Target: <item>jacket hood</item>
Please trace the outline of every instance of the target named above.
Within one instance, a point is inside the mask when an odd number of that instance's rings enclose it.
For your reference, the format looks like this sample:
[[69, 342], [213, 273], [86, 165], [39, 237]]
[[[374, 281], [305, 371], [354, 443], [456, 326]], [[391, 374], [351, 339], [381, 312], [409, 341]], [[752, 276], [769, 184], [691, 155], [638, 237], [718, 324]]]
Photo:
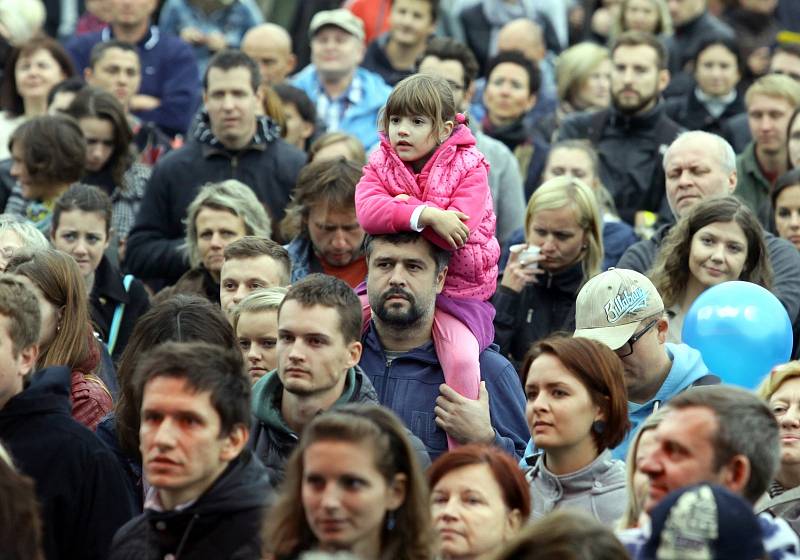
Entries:
[[566, 494], [575, 494], [587, 492], [599, 493], [624, 486], [626, 477], [624, 469], [620, 469], [620, 462], [612, 458], [610, 450], [606, 449], [592, 462], [576, 472], [563, 475], [555, 475], [548, 470], [545, 464], [544, 453], [528, 459], [529, 463], [536, 460], [529, 474], [530, 478], [540, 478], [544, 488], [550, 490], [553, 496], [547, 496], [557, 502]]
[[269, 428], [287, 434], [293, 433], [281, 416], [278, 403], [280, 402], [280, 398], [283, 386], [278, 377], [277, 370], [273, 370], [257, 381], [252, 390], [251, 403], [253, 413], [257, 420], [264, 423]]
[[[283, 388], [283, 386], [275, 369], [254, 384], [251, 400], [253, 413], [258, 421], [263, 422], [267, 428], [288, 435], [295, 435], [281, 415], [279, 405]], [[352, 402], [360, 402], [367, 401], [378, 402], [377, 394], [371, 382], [359, 366], [355, 366], [347, 371], [344, 389], [342, 394], [332, 407]]]
[[[672, 365], [664, 381], [654, 397], [644, 403], [639, 404], [628, 401], [628, 414], [631, 425], [623, 441], [612, 452], [613, 456], [618, 459], [624, 460], [629, 446], [636, 434], [639, 426], [646, 418], [671, 399], [694, 384], [703, 377], [711, 374], [702, 359], [700, 352], [685, 344], [666, 343], [666, 351], [672, 361]], [[719, 381], [704, 381], [704, 384], [712, 384]]]
[[[206, 147], [216, 150], [227, 150], [219, 139], [212, 132], [209, 115], [206, 109], [202, 109], [196, 118], [193, 129], [193, 137], [197, 142]], [[244, 149], [263, 149], [266, 145], [275, 141], [280, 137], [280, 127], [267, 116], [256, 116], [256, 131], [250, 144]]]
[[[414, 161], [404, 162], [392, 146], [386, 132], [379, 133], [379, 147], [370, 154], [368, 165], [382, 170], [382, 180], [395, 189], [423, 200], [429, 200], [429, 181], [444, 182], [443, 190], [451, 189], [455, 185], [449, 185], [450, 177], [465, 165], [463, 161], [465, 154], [475, 150], [475, 138], [465, 122], [465, 116], [459, 113], [456, 117], [457, 124], [450, 136], [433, 150], [427, 160], [418, 172], [413, 167]], [[474, 162], [485, 164], [488, 173], [488, 165], [482, 155], [478, 153], [479, 158]]]
[[581, 507], [602, 523], [607, 524], [612, 523], [618, 519], [624, 509], [625, 483], [626, 477], [624, 463], [613, 459], [609, 450], [604, 450], [592, 462], [576, 472], [563, 475], [554, 475], [545, 466], [544, 454], [539, 455], [534, 466], [525, 475], [530, 484], [533, 501], [533, 518], [544, 515], [563, 504], [563, 507]]
[[651, 242], [655, 244], [657, 248], [656, 251], [660, 249], [662, 243], [666, 237], [669, 232], [671, 228], [674, 224], [665, 224], [656, 230], [653, 235], [650, 239]]
[[232, 461], [207, 491], [192, 504], [185, 508], [179, 510], [161, 511], [147, 510], [152, 521], [166, 520], [189, 517], [201, 517], [207, 515], [219, 516], [228, 512], [237, 512], [248, 509], [262, 508], [268, 505], [268, 498], [271, 491], [270, 480], [266, 470], [262, 463], [254, 456], [250, 450], [244, 449], [241, 454]]
[[20, 393], [15, 396], [6, 403], [5, 407], [0, 410], [0, 416], [5, 418], [48, 413], [62, 413], [71, 417], [70, 389], [71, 385], [71, 369], [65, 366], [54, 366], [36, 372], [32, 375], [29, 385]]
[[666, 343], [666, 350], [672, 362], [672, 366], [662, 385], [654, 397], [645, 403], [639, 404], [629, 402], [629, 415], [633, 416], [643, 410], [645, 417], [652, 413], [656, 403], [663, 403], [669, 400], [684, 390], [699, 379], [710, 373], [703, 361], [699, 351], [685, 344]]
[[245, 449], [238, 457], [231, 462], [223, 473], [207, 491], [199, 498], [194, 507], [195, 513], [218, 513], [228, 511], [238, 511], [242, 509], [264, 507], [265, 499], [271, 488], [268, 474], [261, 462], [256, 459], [250, 450]]

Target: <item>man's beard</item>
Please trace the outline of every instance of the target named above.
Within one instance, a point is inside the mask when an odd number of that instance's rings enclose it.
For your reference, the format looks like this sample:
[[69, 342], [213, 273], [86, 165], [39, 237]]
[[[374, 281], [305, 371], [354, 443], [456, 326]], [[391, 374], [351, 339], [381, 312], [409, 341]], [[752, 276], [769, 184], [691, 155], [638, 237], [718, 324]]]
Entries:
[[637, 104], [629, 106], [621, 106], [618, 102], [616, 95], [612, 95], [612, 102], [615, 108], [621, 113], [628, 115], [634, 115], [638, 113], [647, 106], [654, 100], [657, 100], [660, 95], [660, 93], [656, 90], [649, 95], [640, 97]]
[[[378, 301], [374, 302], [370, 300], [370, 305], [373, 311], [381, 322], [386, 325], [396, 328], [406, 328], [418, 324], [425, 314], [424, 310], [419, 306], [414, 296], [410, 293], [400, 288], [396, 287], [388, 290], [378, 296]], [[389, 298], [400, 295], [408, 301], [408, 305], [407, 309], [396, 307], [392, 305], [387, 307], [386, 303]]]

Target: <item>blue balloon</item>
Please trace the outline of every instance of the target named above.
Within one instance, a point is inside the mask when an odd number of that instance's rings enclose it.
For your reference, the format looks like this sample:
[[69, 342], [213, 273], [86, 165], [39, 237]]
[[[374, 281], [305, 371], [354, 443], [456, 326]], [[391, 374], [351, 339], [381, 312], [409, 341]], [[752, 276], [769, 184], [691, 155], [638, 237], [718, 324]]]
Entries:
[[707, 289], [695, 301], [685, 317], [682, 333], [682, 341], [700, 351], [704, 361], [711, 372], [721, 377], [723, 382], [751, 389], [755, 388], [774, 366], [788, 361], [791, 354], [793, 339], [791, 322], [785, 309], [778, 299], [769, 291], [755, 284], [741, 281], [729, 281]]

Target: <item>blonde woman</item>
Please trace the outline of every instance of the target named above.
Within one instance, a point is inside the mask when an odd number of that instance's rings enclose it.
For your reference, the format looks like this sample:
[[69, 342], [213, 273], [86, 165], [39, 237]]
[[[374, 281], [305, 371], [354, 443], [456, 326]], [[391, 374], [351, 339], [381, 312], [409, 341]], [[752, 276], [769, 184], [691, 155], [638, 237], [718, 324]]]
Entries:
[[793, 361], [776, 367], [755, 392], [767, 402], [775, 417], [780, 429], [780, 466], [775, 478], [765, 494], [755, 506], [756, 513], [767, 512], [774, 516], [782, 518], [788, 522], [796, 532], [800, 529], [800, 361]]
[[162, 301], [176, 293], [188, 293], [202, 296], [219, 305], [220, 273], [223, 262], [223, 252], [226, 246], [242, 237], [250, 235], [269, 238], [271, 234], [271, 223], [263, 206], [249, 187], [239, 181], [231, 179], [217, 183], [210, 183], [202, 187], [187, 209], [185, 247], [191, 268], [175, 284], [172, 288], [161, 291], [154, 301]]
[[351, 161], [359, 165], [364, 165], [367, 160], [366, 151], [360, 141], [354, 136], [340, 132], [329, 132], [318, 137], [311, 145], [309, 149], [309, 162], [313, 162], [326, 161], [341, 158]]
[[235, 307], [231, 318], [234, 331], [253, 383], [277, 367], [277, 314], [280, 306], [288, 289], [284, 287], [274, 287], [255, 290], [248, 295]]
[[640, 31], [654, 34], [661, 37], [670, 36], [673, 32], [672, 20], [665, 0], [623, 0], [620, 5], [612, 24], [610, 38], [612, 40], [621, 33], [627, 31]]
[[495, 342], [499, 344], [502, 352], [517, 363], [521, 362], [531, 344], [556, 331], [574, 329], [574, 306], [579, 288], [590, 278], [599, 272], [603, 257], [603, 250], [600, 214], [594, 192], [586, 183], [570, 176], [559, 176], [545, 182], [530, 198], [526, 212], [525, 229], [526, 244], [513, 246], [499, 287], [492, 301], [495, 308]]
[[664, 413], [659, 409], [644, 420], [630, 443], [625, 461], [627, 496], [627, 505], [617, 527], [621, 530], [639, 527], [642, 514], [644, 513], [644, 502], [647, 496], [649, 487], [649, 479], [638, 467], [642, 460], [652, 448], [655, 443], [654, 431], [660, 423]]
[[556, 82], [559, 105], [555, 113], [538, 124], [538, 130], [543, 133], [545, 138], [553, 138], [560, 124], [567, 115], [577, 111], [595, 111], [608, 108], [611, 102], [610, 77], [612, 68], [609, 50], [605, 47], [589, 42], [581, 42], [563, 51], [559, 56], [556, 63]]

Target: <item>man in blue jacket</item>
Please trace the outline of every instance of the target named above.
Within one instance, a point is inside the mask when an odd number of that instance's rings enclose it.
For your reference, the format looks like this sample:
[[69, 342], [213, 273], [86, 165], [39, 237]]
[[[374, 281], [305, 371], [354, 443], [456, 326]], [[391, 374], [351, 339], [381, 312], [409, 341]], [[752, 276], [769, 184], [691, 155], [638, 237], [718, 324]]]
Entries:
[[90, 64], [90, 53], [95, 44], [113, 39], [136, 45], [141, 62], [142, 80], [139, 92], [130, 99], [130, 110], [145, 122], [153, 122], [169, 135], [185, 134], [199, 103], [199, 91], [200, 79], [194, 54], [190, 46], [178, 37], [163, 33], [157, 25], [151, 25], [151, 17], [156, 7], [156, 0], [134, 0], [123, 3], [115, 3], [110, 24], [103, 31], [76, 36], [65, 45], [80, 76]]
[[436, 295], [442, 289], [447, 271], [448, 252], [433, 245], [416, 232], [400, 233], [367, 237], [366, 246], [368, 270], [367, 289], [373, 316], [362, 338], [363, 350], [359, 365], [372, 380], [382, 405], [392, 409], [424, 443], [432, 460], [447, 450], [446, 434], [462, 443], [492, 443], [521, 458], [529, 433], [525, 417], [525, 399], [518, 375], [513, 366], [492, 346], [480, 354], [481, 387], [478, 401], [465, 398], [446, 385], [431, 336]]
[[612, 268], [588, 281], [578, 294], [576, 302], [576, 336], [593, 339], [605, 344], [615, 351], [622, 361], [628, 395], [628, 408], [631, 428], [623, 442], [613, 450], [613, 457], [624, 460], [628, 446], [639, 426], [647, 417], [679, 393], [694, 385], [718, 384], [719, 378], [710, 374], [698, 351], [685, 344], [674, 344], [665, 342], [669, 325], [660, 295], [647, 277], [635, 271]]
[[309, 27], [311, 51], [311, 63], [296, 75], [292, 81], [293, 85], [303, 90], [315, 104], [319, 118], [324, 122], [328, 131], [341, 131], [357, 137], [368, 151], [378, 140], [376, 125], [378, 113], [385, 103], [391, 90], [380, 75], [360, 67], [365, 51], [363, 22], [348, 10], [337, 9], [319, 12], [313, 18]]

